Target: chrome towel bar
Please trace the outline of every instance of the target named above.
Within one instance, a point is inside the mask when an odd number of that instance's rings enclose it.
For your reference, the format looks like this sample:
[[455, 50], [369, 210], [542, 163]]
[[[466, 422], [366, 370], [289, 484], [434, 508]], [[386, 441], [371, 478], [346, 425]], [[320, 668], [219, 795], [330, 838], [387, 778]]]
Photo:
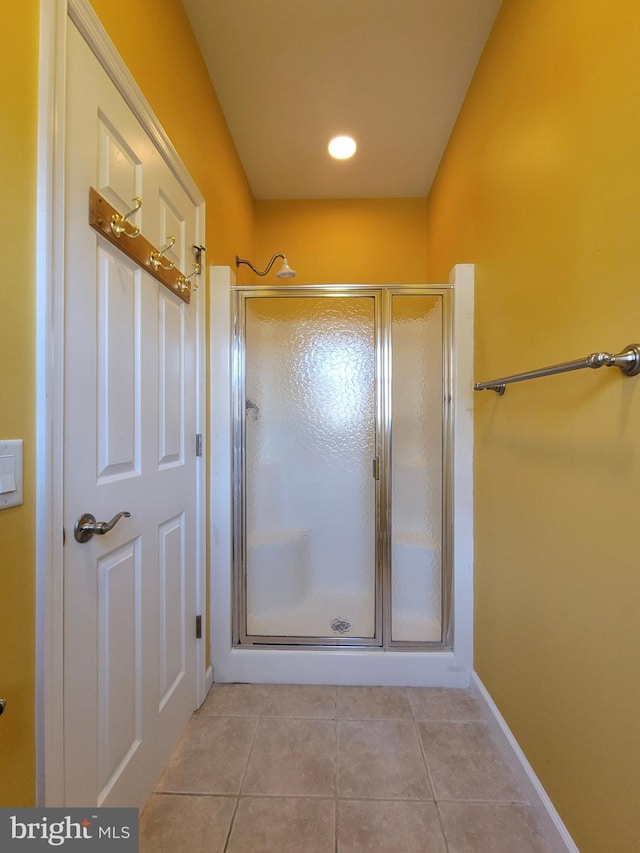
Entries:
[[474, 384], [474, 390], [481, 391], [487, 389], [494, 390], [498, 395], [503, 395], [507, 384], [568, 372], [588, 368], [599, 368], [603, 366], [616, 366], [626, 375], [633, 376], [640, 373], [640, 344], [629, 344], [621, 353], [614, 355], [607, 352], [597, 352], [575, 361], [566, 362], [535, 370], [500, 378], [487, 382]]

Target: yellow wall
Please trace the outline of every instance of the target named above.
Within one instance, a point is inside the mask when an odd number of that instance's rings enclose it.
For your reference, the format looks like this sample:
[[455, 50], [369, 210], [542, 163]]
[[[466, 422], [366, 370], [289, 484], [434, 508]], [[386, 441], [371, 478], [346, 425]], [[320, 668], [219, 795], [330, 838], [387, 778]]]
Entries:
[[[0, 311], [0, 363], [4, 366], [0, 383], [0, 438], [23, 438], [25, 442], [25, 505], [0, 512], [0, 696], [8, 700], [7, 710], [0, 720], [0, 806], [28, 806], [35, 800], [35, 742], [34, 719], [35, 685], [35, 450], [35, 221], [39, 0], [6, 0], [3, 5], [0, 74], [4, 83], [0, 90], [0, 161], [2, 165], [2, 191], [0, 195], [0, 224], [3, 237], [2, 301]], [[95, 9], [205, 197], [207, 220], [207, 262], [232, 265], [235, 252], [253, 253], [253, 200], [180, 0], [92, 0]]]
[[[583, 853], [631, 853], [639, 848], [640, 728], [640, 547], [634, 502], [640, 497], [640, 380], [603, 368], [510, 386], [502, 399], [489, 391], [476, 394], [476, 667]], [[640, 4], [633, 0], [604, 4], [599, 0], [505, 0], [429, 197], [429, 277], [442, 278], [456, 261], [477, 263], [476, 376], [485, 379], [579, 357], [599, 348], [617, 351], [640, 338], [640, 286], [637, 256], [640, 202]]]
[[0, 310], [0, 439], [23, 438], [25, 454], [24, 505], [0, 512], [0, 696], [8, 700], [7, 710], [0, 719], [0, 806], [30, 805], [34, 797], [34, 680], [35, 628], [34, 613], [35, 587], [33, 531], [35, 527], [34, 487], [35, 391], [34, 322], [37, 70], [39, 3], [35, 0], [10, 0], [3, 8], [0, 78], [4, 81], [0, 89], [0, 160], [1, 166], [0, 216], [3, 268]]
[[334, 283], [423, 283], [427, 281], [427, 199], [376, 199], [369, 200], [301, 200], [256, 202], [255, 255], [247, 258], [259, 269], [264, 269], [274, 252], [283, 252], [297, 273], [296, 279], [281, 281], [274, 276], [280, 266], [278, 261], [268, 276], [259, 279], [248, 267], [241, 265], [238, 270], [238, 284], [289, 283], [293, 285], [313, 283], [329, 284]]

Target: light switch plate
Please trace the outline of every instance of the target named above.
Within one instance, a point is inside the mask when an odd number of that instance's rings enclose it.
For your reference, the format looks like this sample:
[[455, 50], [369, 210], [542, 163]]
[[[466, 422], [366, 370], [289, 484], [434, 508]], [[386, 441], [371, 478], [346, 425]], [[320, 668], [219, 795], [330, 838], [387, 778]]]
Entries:
[[3, 470], [12, 468], [15, 482], [15, 489], [0, 494], [0, 510], [23, 504], [23, 440], [0, 440], [0, 460]]

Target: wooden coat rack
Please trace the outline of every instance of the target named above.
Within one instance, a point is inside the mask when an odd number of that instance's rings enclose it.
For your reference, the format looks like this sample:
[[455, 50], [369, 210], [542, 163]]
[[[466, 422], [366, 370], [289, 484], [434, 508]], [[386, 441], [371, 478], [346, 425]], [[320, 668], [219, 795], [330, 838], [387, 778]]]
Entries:
[[174, 237], [169, 238], [169, 242], [164, 248], [159, 250], [142, 235], [138, 227], [126, 220], [142, 206], [142, 199], [134, 198], [134, 208], [123, 216], [97, 191], [91, 186], [89, 196], [89, 224], [106, 239], [186, 303], [190, 303], [191, 293], [199, 288], [197, 283], [190, 281], [196, 276], [200, 276], [202, 267], [201, 254], [206, 247], [194, 245], [196, 257], [194, 271], [186, 277], [164, 254], [176, 242]]

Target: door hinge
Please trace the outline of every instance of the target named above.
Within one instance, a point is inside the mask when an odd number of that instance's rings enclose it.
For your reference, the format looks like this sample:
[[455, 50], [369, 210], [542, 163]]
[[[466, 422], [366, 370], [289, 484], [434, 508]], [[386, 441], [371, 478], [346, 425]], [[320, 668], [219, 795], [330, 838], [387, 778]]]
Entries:
[[198, 639], [202, 638], [202, 616], [197, 614], [196, 619], [196, 638]]
[[378, 456], [373, 458], [373, 476], [376, 480], [380, 480], [380, 460]]
[[197, 457], [202, 457], [203, 453], [203, 435], [199, 433], [195, 437], [195, 453]]

